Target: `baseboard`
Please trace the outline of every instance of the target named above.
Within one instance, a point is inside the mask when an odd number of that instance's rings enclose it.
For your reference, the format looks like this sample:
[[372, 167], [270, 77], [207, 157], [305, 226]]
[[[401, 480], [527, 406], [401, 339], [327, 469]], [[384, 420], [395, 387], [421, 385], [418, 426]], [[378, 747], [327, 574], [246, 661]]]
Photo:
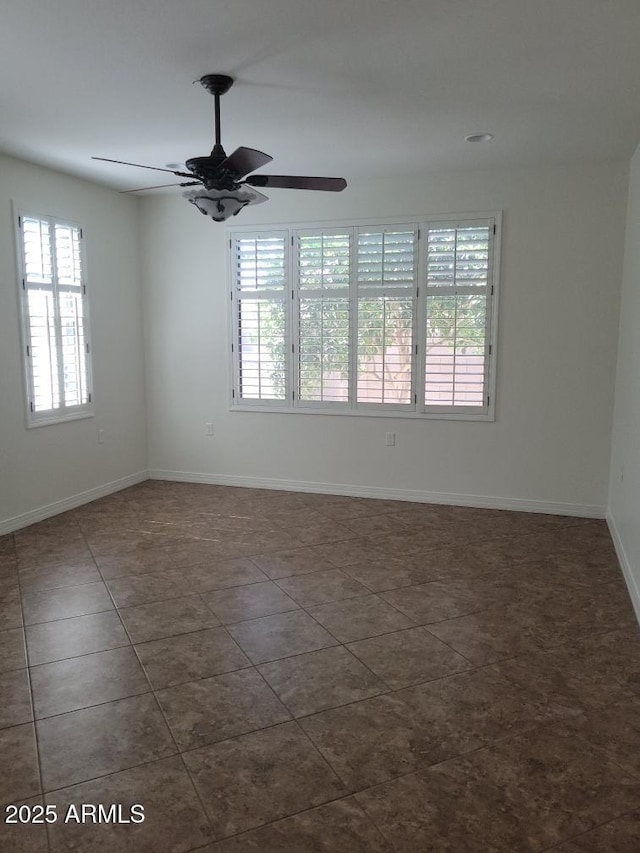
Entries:
[[0, 535], [6, 534], [56, 515], [105, 496], [111, 494], [149, 479], [149, 472], [144, 470], [76, 494], [55, 502], [5, 520], [0, 522]]
[[628, 590], [629, 594], [637, 619], [640, 625], [640, 588], [632, 570], [622, 539], [612, 516], [608, 513], [606, 518], [609, 529]]
[[573, 516], [589, 518], [604, 518], [606, 513], [605, 506], [562, 503], [523, 499], [387, 488], [291, 480], [208, 474], [153, 469], [148, 472], [151, 479], [253, 488], [329, 494], [357, 497], [375, 498], [427, 503], [499, 509], [527, 512]]

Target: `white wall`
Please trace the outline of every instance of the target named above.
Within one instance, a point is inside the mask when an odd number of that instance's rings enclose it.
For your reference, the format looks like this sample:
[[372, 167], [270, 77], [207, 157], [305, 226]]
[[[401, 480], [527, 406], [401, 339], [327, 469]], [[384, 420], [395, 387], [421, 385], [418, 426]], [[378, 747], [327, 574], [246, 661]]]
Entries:
[[[340, 195], [272, 191], [270, 203], [241, 212], [241, 224], [310, 221], [504, 209], [497, 409], [496, 423], [413, 420], [228, 411], [228, 284], [226, 276], [226, 227], [202, 216], [178, 196], [146, 197], [142, 203], [142, 250], [147, 336], [146, 362], [149, 429], [149, 466], [156, 476], [189, 476], [218, 482], [323, 484], [352, 493], [400, 490], [408, 497], [477, 496], [470, 502], [602, 514], [607, 502], [611, 424], [628, 166], [620, 162], [542, 171], [439, 174], [397, 180], [355, 181]], [[387, 430], [397, 432], [397, 447], [383, 446]], [[214, 420], [215, 437], [205, 437], [204, 422]]]
[[[73, 501], [74, 497], [146, 470], [146, 428], [144, 403], [144, 378], [137, 200], [84, 181], [1, 155], [0, 160], [0, 533], [52, 512], [41, 509], [55, 503], [58, 510]], [[37, 213], [66, 216], [81, 223], [85, 230], [93, 355], [95, 418], [27, 429], [25, 424], [23, 380], [15, 247], [12, 201]], [[97, 444], [98, 428], [105, 430], [105, 444]]]
[[639, 619], [640, 615], [640, 220], [640, 148], [638, 148], [631, 165], [621, 307], [611, 463], [609, 522]]

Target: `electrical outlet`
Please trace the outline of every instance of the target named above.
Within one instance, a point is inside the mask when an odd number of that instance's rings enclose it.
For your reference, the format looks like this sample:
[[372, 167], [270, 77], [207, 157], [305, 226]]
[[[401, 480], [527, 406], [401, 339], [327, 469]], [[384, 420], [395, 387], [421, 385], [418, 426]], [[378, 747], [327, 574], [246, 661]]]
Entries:
[[396, 445], [396, 433], [394, 432], [387, 432], [386, 435], [386, 442], [385, 440], [386, 446], [387, 446], [391, 447]]
[[105, 440], [105, 432], [102, 428], [98, 430], [98, 443], [100, 444], [104, 444]]
[[212, 422], [206, 422], [205, 425], [205, 432], [207, 436], [213, 436], [214, 434], [214, 427]]

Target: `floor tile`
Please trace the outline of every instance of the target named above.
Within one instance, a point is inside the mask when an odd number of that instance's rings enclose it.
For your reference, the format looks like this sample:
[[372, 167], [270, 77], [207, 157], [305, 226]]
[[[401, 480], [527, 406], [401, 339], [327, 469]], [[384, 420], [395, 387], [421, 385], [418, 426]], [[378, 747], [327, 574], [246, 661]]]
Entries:
[[635, 696], [627, 700], [610, 706], [603, 710], [591, 710], [565, 721], [565, 730], [579, 737], [592, 748], [602, 749], [609, 754], [630, 774], [640, 778], [640, 696]]
[[296, 813], [344, 795], [344, 790], [337, 777], [295, 723], [284, 724], [229, 740], [184, 754], [184, 759], [209, 816], [216, 838], [221, 839]]
[[22, 628], [15, 628], [0, 632], [0, 672], [21, 668], [26, 666], [26, 661], [24, 631]]
[[476, 579], [449, 580], [435, 581], [416, 586], [380, 593], [380, 597], [414, 620], [418, 624], [433, 623], [476, 612], [485, 609], [500, 600], [500, 592], [496, 584]]
[[[6, 815], [3, 808], [3, 818], [0, 822], [0, 850], [12, 853], [49, 853], [46, 824], [23, 823], [7, 824], [5, 821]], [[43, 807], [42, 797], [28, 798], [20, 798], [20, 804], [31, 808], [35, 806]]]
[[405, 524], [401, 515], [397, 514], [386, 515], [382, 514], [379, 515], [363, 516], [346, 520], [345, 524], [357, 537], [372, 537], [395, 533], [405, 528]]
[[252, 560], [269, 578], [274, 579], [334, 568], [332, 564], [327, 562], [320, 554], [316, 548], [297, 548], [252, 556]]
[[32, 721], [33, 717], [28, 673], [26, 669], [0, 673], [0, 729]]
[[224, 842], [222, 846], [223, 853], [391, 853], [391, 849], [383, 837], [352, 798], [347, 798], [323, 805], [252, 831]]
[[60, 853], [71, 850], [81, 853], [157, 853], [164, 850], [181, 853], [206, 843], [211, 837], [211, 829], [181, 759], [175, 756], [70, 787], [46, 795], [46, 804], [55, 806], [58, 816], [64, 816], [71, 805], [77, 807], [82, 803], [101, 804], [108, 810], [111, 804], [119, 805], [124, 819], [131, 819], [131, 806], [137, 804], [144, 807], [144, 821], [140, 823], [117, 824], [64, 822], [60, 819], [50, 827], [52, 853]]
[[246, 669], [176, 686], [159, 691], [157, 696], [171, 730], [181, 750], [188, 750], [289, 720], [290, 714], [255, 670]]
[[519, 655], [523, 655], [545, 649], [545, 630], [532, 622], [530, 618], [516, 610], [502, 606], [498, 606], [478, 613], [428, 625], [428, 630], [476, 665], [482, 665]]
[[6, 630], [14, 628], [21, 627], [23, 623], [23, 619], [19, 592], [17, 587], [9, 592], [4, 592], [0, 597], [0, 630]]
[[100, 582], [102, 578], [93, 561], [88, 561], [75, 564], [65, 564], [53, 568], [25, 569], [20, 572], [20, 584], [23, 592], [35, 592], [43, 590]]
[[450, 532], [437, 528], [428, 532], [421, 530], [416, 532], [405, 530], [372, 538], [371, 541], [381, 555], [388, 556], [411, 555], [419, 555], [431, 549], [453, 544], [458, 542]]
[[107, 586], [118, 608], [149, 603], [184, 596], [185, 588], [175, 571], [120, 577], [107, 581]]
[[31, 677], [36, 720], [47, 717], [147, 692], [151, 689], [132, 647], [125, 647], [31, 667]]
[[36, 592], [28, 592], [23, 594], [23, 603], [25, 624], [28, 625], [94, 613], [113, 609], [113, 603], [103, 582]]
[[528, 853], [535, 849], [530, 844], [516, 817], [503, 809], [500, 789], [467, 777], [447, 762], [382, 784], [357, 794], [355, 798], [386, 838], [392, 840], [394, 853], [420, 853], [430, 851], [438, 853]]
[[325, 519], [325, 520], [299, 524], [291, 528], [297, 540], [302, 543], [308, 545], [315, 545], [352, 539], [357, 538], [358, 534], [354, 533], [349, 527], [345, 526], [334, 520]]
[[50, 791], [109, 774], [174, 754], [176, 749], [155, 699], [151, 694], [145, 694], [40, 720], [37, 725], [44, 790]]
[[581, 835], [573, 840], [553, 848], [554, 853], [637, 853], [640, 836], [640, 811], [634, 811]]
[[246, 585], [268, 580], [266, 576], [251, 560], [244, 559], [234, 559], [192, 566], [181, 570], [182, 580], [185, 590], [201, 593], [205, 593], [216, 590]]
[[261, 665], [258, 669], [294, 716], [298, 717], [370, 697], [386, 691], [385, 684], [343, 647], [332, 647]]
[[19, 592], [19, 577], [17, 569], [7, 566], [3, 566], [0, 562], [0, 604], [4, 595], [14, 594]]
[[250, 665], [249, 661], [224, 628], [218, 627], [167, 638], [137, 645], [136, 650], [154, 689], [158, 689], [243, 668]]
[[18, 548], [18, 567], [20, 571], [30, 568], [52, 568], [67, 563], [75, 563], [92, 560], [92, 554], [82, 537], [82, 541], [72, 542], [64, 542], [61, 538], [58, 543], [53, 543], [53, 540], [43, 540], [27, 547]]
[[40, 664], [129, 645], [129, 640], [116, 612], [112, 610], [94, 614], [27, 626], [26, 633], [29, 661], [32, 666]]
[[450, 676], [399, 691], [396, 695], [413, 708], [425, 727], [437, 737], [447, 751], [453, 755], [481, 747], [484, 743], [512, 736], [557, 719], [557, 711], [543, 702], [537, 702], [524, 687], [519, 688], [489, 668], [485, 668]]
[[436, 570], [423, 566], [420, 560], [413, 557], [399, 558], [390, 557], [385, 559], [370, 560], [360, 563], [350, 564], [343, 567], [343, 571], [364, 585], [373, 592], [382, 592], [409, 586], [413, 586], [433, 580], [440, 576]]
[[370, 594], [370, 590], [343, 572], [337, 569], [333, 569], [280, 579], [277, 582], [279, 587], [304, 607], [308, 607], [326, 603]]
[[121, 607], [119, 613], [121, 618], [133, 643], [140, 643], [217, 626], [221, 623], [198, 594], [130, 607]]
[[0, 775], [0, 804], [11, 803], [20, 803], [25, 799], [40, 793], [40, 786], [36, 745], [35, 732], [33, 722], [0, 730], [0, 755], [2, 759], [3, 771]]
[[545, 702], [548, 708], [554, 707], [561, 716], [566, 716], [563, 710], [574, 712], [594, 708], [602, 708], [631, 697], [640, 689], [640, 636], [637, 632], [615, 631], [590, 639], [582, 640], [546, 651], [496, 663], [493, 668], [502, 675], [520, 687], [534, 692], [540, 702]]
[[414, 771], [421, 765], [433, 764], [447, 757], [430, 731], [421, 725], [409, 707], [395, 696], [383, 695], [303, 718], [299, 723], [350, 791], [357, 791]]
[[135, 554], [107, 555], [97, 555], [95, 559], [103, 578], [106, 580], [133, 575], [155, 573], [175, 568], [173, 554], [169, 552], [163, 546]]
[[414, 626], [415, 622], [375, 595], [366, 596], [309, 608], [310, 613], [341, 642], [346, 643]]
[[358, 538], [339, 542], [325, 544], [317, 546], [316, 553], [318, 558], [327, 561], [335, 567], [342, 567], [352, 563], [359, 563], [366, 560], [381, 559], [388, 556], [383, 548], [378, 547], [374, 542], [364, 538]]
[[637, 807], [640, 802], [640, 780], [630, 777], [605, 751], [586, 748], [583, 740], [566, 731], [561, 724], [522, 735], [450, 762], [470, 780], [494, 787], [501, 791], [504, 810], [515, 816], [533, 848], [540, 850], [613, 819]]
[[227, 624], [298, 609], [299, 605], [272, 581], [268, 581], [211, 592], [204, 595], [205, 602], [223, 623]]
[[337, 644], [336, 640], [305, 612], [293, 611], [288, 613], [269, 616], [232, 625], [227, 629], [253, 662], [257, 664], [327, 647]]
[[392, 689], [398, 689], [434, 679], [472, 668], [472, 664], [439, 640], [423, 628], [419, 627], [358, 641], [348, 645], [349, 650], [364, 663]]
[[379, 514], [385, 514], [386, 509], [375, 510], [368, 501], [347, 496], [327, 495], [304, 495], [304, 500], [310, 499], [310, 505], [315, 507], [325, 516], [336, 519], [345, 524], [350, 519]]

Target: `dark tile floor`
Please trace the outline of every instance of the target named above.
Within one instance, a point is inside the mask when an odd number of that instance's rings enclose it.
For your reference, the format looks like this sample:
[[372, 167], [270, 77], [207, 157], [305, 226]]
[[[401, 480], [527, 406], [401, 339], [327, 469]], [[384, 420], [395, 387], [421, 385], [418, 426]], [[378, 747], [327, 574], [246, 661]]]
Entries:
[[[148, 482], [0, 539], [0, 802], [28, 805], [22, 816], [37, 815], [37, 806], [50, 806], [55, 823], [0, 824], [0, 849], [9, 853], [188, 853], [472, 853], [554, 851], [558, 853], [637, 853], [640, 849], [640, 637], [605, 522], [574, 518], [198, 485]], [[144, 823], [65, 822], [70, 806], [121, 804], [124, 819], [135, 802], [144, 805]]]

